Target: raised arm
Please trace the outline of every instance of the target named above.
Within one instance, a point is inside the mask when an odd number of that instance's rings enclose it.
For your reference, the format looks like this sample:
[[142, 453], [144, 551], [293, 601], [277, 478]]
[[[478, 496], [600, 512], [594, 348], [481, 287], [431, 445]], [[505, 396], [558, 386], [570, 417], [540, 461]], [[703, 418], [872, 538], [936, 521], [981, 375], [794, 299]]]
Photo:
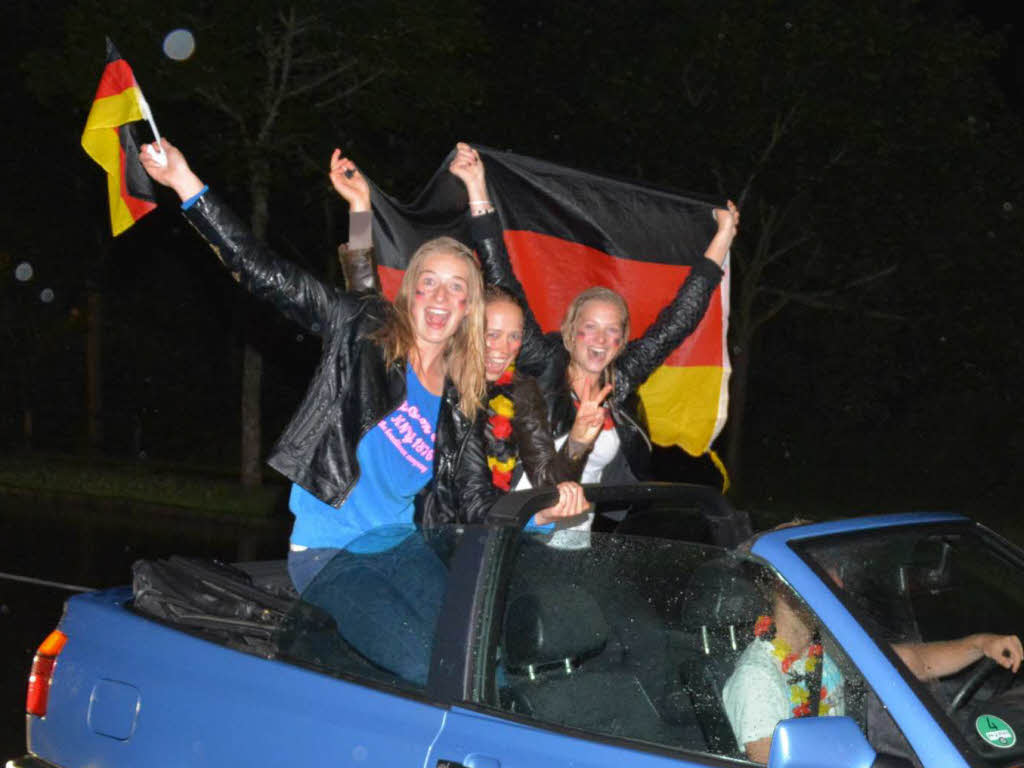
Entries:
[[529, 306], [523, 287], [514, 272], [505, 246], [501, 222], [491, 203], [486, 183], [485, 167], [477, 152], [464, 142], [456, 145], [456, 154], [448, 170], [464, 182], [468, 193], [470, 218], [470, 238], [480, 260], [485, 283], [502, 288], [518, 298], [524, 313], [523, 343], [519, 356], [520, 364], [524, 369], [533, 370], [541, 366], [551, 353], [550, 342], [543, 332]]
[[358, 310], [359, 304], [355, 298], [326, 285], [305, 270], [291, 262], [276, 256], [267, 245], [254, 236], [246, 225], [212, 193], [191, 169], [182, 153], [165, 139], [161, 139], [167, 158], [166, 166], [158, 164], [145, 145], [139, 155], [144, 168], [155, 181], [174, 190], [182, 200], [185, 217], [208, 243], [236, 280], [256, 297], [270, 302], [283, 314], [313, 333], [320, 334]]
[[706, 313], [712, 295], [722, 278], [722, 266], [739, 226], [739, 212], [730, 200], [727, 209], [717, 209], [713, 212], [719, 227], [701, 260], [695, 264], [671, 303], [663, 309], [642, 337], [628, 343], [616, 362], [615, 399], [621, 401], [641, 385], [696, 328]]
[[372, 215], [370, 189], [367, 181], [353, 162], [342, 155], [340, 149], [335, 149], [331, 157], [329, 177], [334, 188], [349, 205], [349, 241], [338, 246], [338, 256], [345, 282], [346, 290], [357, 293], [381, 294], [381, 288], [374, 258], [372, 238]]

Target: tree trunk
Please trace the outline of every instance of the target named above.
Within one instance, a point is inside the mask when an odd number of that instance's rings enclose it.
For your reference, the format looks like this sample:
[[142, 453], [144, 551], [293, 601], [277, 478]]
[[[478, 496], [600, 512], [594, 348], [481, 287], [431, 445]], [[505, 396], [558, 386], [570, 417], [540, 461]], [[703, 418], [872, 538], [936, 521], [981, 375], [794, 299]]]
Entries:
[[33, 409], [26, 403], [23, 409], [23, 437], [24, 447], [27, 451], [31, 451], [33, 447], [34, 428], [33, 423]]
[[241, 390], [241, 464], [240, 477], [243, 487], [255, 487], [261, 485], [262, 478], [261, 465], [261, 394], [262, 360], [261, 353], [250, 344], [245, 342], [243, 356]]
[[19, 395], [19, 401], [22, 413], [22, 426], [23, 446], [26, 451], [31, 451], [33, 447], [34, 433], [33, 393], [31, 372], [34, 366], [19, 361], [17, 368], [17, 380]]
[[336, 204], [335, 199], [327, 198], [324, 202], [324, 214], [326, 247], [325, 251], [326, 257], [325, 275], [327, 283], [331, 285], [338, 284], [341, 277], [339, 259], [337, 250], [339, 243], [336, 232], [336, 218], [334, 213]]
[[89, 457], [95, 455], [102, 444], [102, 429], [101, 410], [102, 406], [101, 377], [101, 360], [102, 296], [96, 286], [92, 285], [88, 287], [87, 304], [85, 359], [86, 440], [86, 446]]
[[738, 498], [742, 498], [742, 447], [749, 367], [749, 348], [738, 345], [733, 349], [732, 360], [732, 371], [729, 384], [730, 389], [728, 434], [726, 448], [726, 466], [734, 492]]
[[[245, 342], [244, 347], [242, 369], [240, 414], [241, 418], [240, 453], [241, 460], [240, 479], [243, 486], [249, 488], [262, 485], [261, 459], [262, 428], [261, 419], [262, 354], [252, 344]], [[265, 239], [268, 225], [270, 169], [266, 159], [255, 153], [250, 160], [250, 189], [252, 208], [250, 224], [254, 235], [261, 240]]]

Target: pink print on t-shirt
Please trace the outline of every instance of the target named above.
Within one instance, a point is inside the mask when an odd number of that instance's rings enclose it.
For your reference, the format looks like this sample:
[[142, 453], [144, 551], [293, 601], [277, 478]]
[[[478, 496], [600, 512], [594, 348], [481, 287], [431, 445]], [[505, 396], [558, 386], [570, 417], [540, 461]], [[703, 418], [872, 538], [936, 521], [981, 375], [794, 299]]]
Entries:
[[397, 409], [379, 422], [378, 426], [403, 458], [421, 473], [426, 473], [433, 461], [435, 436], [430, 421], [421, 415], [416, 405], [410, 405], [406, 400]]

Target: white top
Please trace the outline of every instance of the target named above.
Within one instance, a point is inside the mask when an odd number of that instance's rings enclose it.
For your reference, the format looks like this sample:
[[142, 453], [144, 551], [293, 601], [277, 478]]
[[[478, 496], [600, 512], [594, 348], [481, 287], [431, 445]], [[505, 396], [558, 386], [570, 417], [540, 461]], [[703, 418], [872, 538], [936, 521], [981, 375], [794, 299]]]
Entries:
[[[771, 737], [776, 726], [780, 721], [794, 717], [792, 709], [797, 705], [791, 700], [790, 684], [781, 669], [781, 662], [774, 656], [771, 644], [763, 639], [755, 639], [741, 655], [723, 690], [724, 708], [738, 745], [742, 749], [748, 743]], [[830, 656], [825, 652], [822, 673], [822, 686], [828, 690], [825, 698], [828, 716], [842, 716], [845, 712], [845, 698], [842, 674]], [[792, 664], [791, 671], [803, 675], [807, 658], [806, 654]]]
[[[620, 449], [621, 443], [617, 430], [612, 428], [602, 430], [599, 434], [589, 455], [583, 470], [581, 479], [581, 483], [599, 483], [604, 470], [614, 458]], [[566, 438], [566, 436], [555, 441], [556, 449], [560, 449]]]
[[[599, 483], [604, 469], [620, 449], [621, 442], [616, 430], [613, 428], [601, 431], [594, 444], [582, 472], [581, 483]], [[591, 512], [576, 517], [557, 522], [551, 539], [547, 542], [548, 546], [564, 549], [584, 549], [590, 546], [590, 530], [595, 515]], [[529, 490], [532, 486], [525, 472], [513, 490]], [[556, 452], [561, 449], [569, 435], [565, 435], [554, 440]]]

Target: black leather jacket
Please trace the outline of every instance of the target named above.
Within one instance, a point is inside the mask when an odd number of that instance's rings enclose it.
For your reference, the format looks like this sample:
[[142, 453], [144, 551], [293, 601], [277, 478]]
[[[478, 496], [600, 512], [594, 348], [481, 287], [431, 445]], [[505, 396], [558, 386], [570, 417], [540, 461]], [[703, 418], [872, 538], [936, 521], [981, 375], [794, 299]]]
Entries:
[[513, 377], [510, 397], [514, 404], [513, 427], [512, 437], [515, 442], [519, 458], [512, 475], [511, 486], [514, 489], [525, 471], [533, 488], [552, 486], [565, 481], [579, 482], [586, 459], [586, 452], [573, 458], [570, 453], [570, 441], [566, 440], [560, 450], [555, 450], [545, 400], [536, 380], [532, 377], [522, 375], [517, 369]]
[[[367, 336], [380, 326], [388, 310], [386, 299], [376, 295], [358, 296], [325, 284], [296, 265], [274, 255], [214, 194], [208, 192], [184, 212], [187, 219], [207, 241], [231, 273], [250, 293], [273, 304], [281, 313], [322, 338], [322, 355], [303, 401], [272, 450], [268, 464], [330, 505], [339, 508], [359, 477], [356, 447], [363, 435], [406, 398], [404, 365], [387, 366], [381, 348]], [[497, 496], [485, 464], [481, 422], [468, 419], [457, 409], [458, 395], [452, 383], [446, 380], [436, 429], [433, 482], [416, 497], [417, 520], [426, 526], [452, 522], [482, 522]]]
[[[711, 296], [724, 274], [719, 266], [705, 257], [695, 264], [673, 300], [662, 310], [643, 336], [629, 342], [614, 361], [614, 389], [606, 401], [621, 442], [621, 452], [603, 472], [602, 482], [607, 483], [649, 478], [651, 445], [645, 417], [637, 392], [638, 387], [648, 378], [697, 326], [707, 310]], [[517, 365], [524, 373], [535, 377], [546, 399], [552, 431], [556, 437], [567, 434], [576, 416], [567, 374], [570, 357], [559, 332], [544, 333], [529, 308], [522, 285], [514, 274], [503, 240], [500, 222], [495, 212], [471, 219], [471, 233], [483, 266], [485, 282], [498, 286], [517, 296], [524, 306], [524, 338]]]

